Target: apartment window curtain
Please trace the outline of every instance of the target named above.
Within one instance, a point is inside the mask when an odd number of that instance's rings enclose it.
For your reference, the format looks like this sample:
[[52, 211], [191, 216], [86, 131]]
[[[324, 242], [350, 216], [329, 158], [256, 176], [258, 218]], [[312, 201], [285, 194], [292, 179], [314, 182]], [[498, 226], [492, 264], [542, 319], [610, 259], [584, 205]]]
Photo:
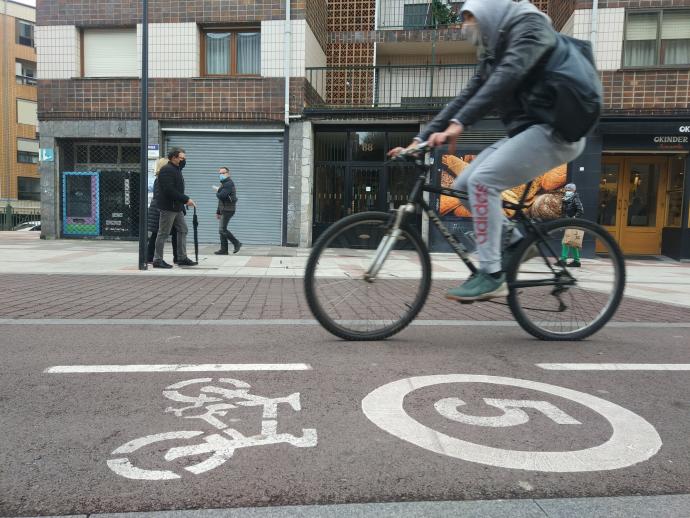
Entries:
[[661, 35], [663, 52], [663, 64], [670, 65], [683, 65], [690, 64], [690, 11], [678, 11], [674, 12], [666, 12], [663, 14]]
[[625, 66], [652, 66], [657, 64], [658, 51], [657, 44], [658, 22], [658, 13], [643, 13], [641, 14], [629, 14], [627, 23], [624, 62]]
[[237, 73], [243, 75], [260, 75], [260, 33], [255, 32], [249, 33], [237, 33], [236, 39], [237, 45], [236, 55], [237, 63]]
[[230, 33], [206, 33], [206, 73], [210, 75], [230, 75]]

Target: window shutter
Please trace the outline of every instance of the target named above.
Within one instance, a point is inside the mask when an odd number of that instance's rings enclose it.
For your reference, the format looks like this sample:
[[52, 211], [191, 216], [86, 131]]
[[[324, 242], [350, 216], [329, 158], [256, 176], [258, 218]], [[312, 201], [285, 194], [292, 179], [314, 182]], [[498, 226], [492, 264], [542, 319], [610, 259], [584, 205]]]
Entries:
[[626, 31], [626, 40], [630, 41], [651, 40], [656, 40], [657, 36], [657, 25], [658, 15], [655, 13], [646, 13], [642, 14], [633, 14], [629, 15]]
[[33, 101], [28, 101], [20, 99], [17, 99], [17, 122], [21, 124], [26, 124], [36, 126], [38, 125], [37, 114], [37, 103]]
[[22, 152], [39, 153], [39, 143], [37, 140], [23, 139], [17, 139], [17, 150]]
[[674, 12], [664, 12], [662, 24], [662, 39], [690, 39], [690, 11], [678, 11]]
[[138, 66], [136, 29], [127, 29], [105, 30], [84, 30], [84, 77], [137, 77], [139, 73]]

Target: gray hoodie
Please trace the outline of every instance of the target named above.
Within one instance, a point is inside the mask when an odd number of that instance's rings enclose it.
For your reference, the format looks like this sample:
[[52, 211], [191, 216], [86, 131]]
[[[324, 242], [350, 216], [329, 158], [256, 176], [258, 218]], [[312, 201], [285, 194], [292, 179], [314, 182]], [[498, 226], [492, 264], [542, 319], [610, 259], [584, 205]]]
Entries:
[[477, 20], [485, 49], [493, 52], [498, 42], [501, 30], [506, 24], [514, 18], [530, 13], [539, 13], [551, 22], [547, 15], [543, 13], [527, 0], [516, 2], [512, 0], [467, 0], [463, 5], [462, 12], [470, 12]]

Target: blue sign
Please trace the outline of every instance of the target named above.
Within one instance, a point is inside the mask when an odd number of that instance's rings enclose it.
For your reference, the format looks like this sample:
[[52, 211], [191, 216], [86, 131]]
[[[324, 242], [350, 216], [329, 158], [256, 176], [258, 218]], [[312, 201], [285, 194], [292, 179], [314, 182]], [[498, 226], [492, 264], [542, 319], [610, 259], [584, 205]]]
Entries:
[[40, 162], [53, 162], [54, 160], [54, 149], [52, 148], [41, 148], [39, 151], [39, 158]]

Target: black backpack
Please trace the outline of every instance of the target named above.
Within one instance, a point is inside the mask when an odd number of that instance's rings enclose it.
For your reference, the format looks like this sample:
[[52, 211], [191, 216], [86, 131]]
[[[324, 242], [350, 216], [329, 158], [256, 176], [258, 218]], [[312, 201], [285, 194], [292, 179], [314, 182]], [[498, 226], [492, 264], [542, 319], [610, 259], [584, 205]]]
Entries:
[[544, 62], [528, 80], [534, 85], [521, 96], [522, 105], [525, 112], [543, 123], [549, 124], [567, 141], [576, 142], [589, 133], [596, 125], [600, 116], [602, 105], [602, 87], [595, 63], [591, 43], [557, 33], [557, 45], [547, 56]]

